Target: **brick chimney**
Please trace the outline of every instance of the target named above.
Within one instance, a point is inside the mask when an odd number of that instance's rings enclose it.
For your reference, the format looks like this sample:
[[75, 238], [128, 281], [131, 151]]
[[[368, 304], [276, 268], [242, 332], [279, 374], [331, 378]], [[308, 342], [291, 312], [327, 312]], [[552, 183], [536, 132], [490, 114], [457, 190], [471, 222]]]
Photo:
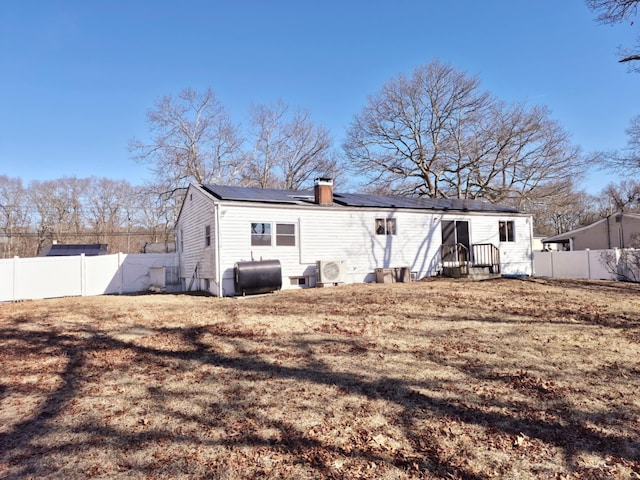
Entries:
[[328, 178], [316, 178], [315, 181], [314, 187], [315, 203], [319, 205], [326, 206], [333, 204], [333, 180]]

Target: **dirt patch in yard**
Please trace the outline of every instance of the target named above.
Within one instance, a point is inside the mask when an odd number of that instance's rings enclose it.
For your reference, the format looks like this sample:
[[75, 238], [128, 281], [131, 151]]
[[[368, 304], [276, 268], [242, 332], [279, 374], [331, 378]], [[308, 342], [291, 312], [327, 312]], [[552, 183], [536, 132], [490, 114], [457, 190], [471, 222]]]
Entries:
[[242, 299], [186, 295], [102, 296], [0, 304], [0, 478], [9, 478], [232, 478], [531, 479], [640, 478], [640, 286], [625, 283], [510, 279], [475, 282], [441, 279], [405, 284], [377, 284], [290, 291]]

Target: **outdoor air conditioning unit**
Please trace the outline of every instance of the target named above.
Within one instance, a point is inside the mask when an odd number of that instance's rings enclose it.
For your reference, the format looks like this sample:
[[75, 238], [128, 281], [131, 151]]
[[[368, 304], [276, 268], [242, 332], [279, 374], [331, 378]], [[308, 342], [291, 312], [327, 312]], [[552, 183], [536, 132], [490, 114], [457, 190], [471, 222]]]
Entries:
[[338, 283], [346, 283], [347, 272], [346, 263], [343, 261], [335, 261], [317, 261], [317, 283], [323, 284]]

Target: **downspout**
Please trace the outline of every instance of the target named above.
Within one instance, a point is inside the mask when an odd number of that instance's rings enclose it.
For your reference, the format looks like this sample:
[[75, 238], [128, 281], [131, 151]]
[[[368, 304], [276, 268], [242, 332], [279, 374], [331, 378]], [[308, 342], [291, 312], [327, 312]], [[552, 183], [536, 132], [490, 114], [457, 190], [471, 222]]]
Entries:
[[220, 299], [223, 295], [222, 280], [222, 271], [220, 263], [220, 219], [219, 204], [216, 203], [214, 206], [215, 220], [215, 244], [214, 255], [216, 267], [216, 274], [217, 295]]
[[606, 218], [606, 222], [607, 240], [607, 249], [611, 249], [611, 244], [610, 227], [609, 220], [611, 215], [608, 215]]
[[619, 236], [620, 248], [625, 249], [624, 232], [623, 224], [624, 218], [622, 213], [620, 213], [618, 218], [620, 219], [619, 226]]

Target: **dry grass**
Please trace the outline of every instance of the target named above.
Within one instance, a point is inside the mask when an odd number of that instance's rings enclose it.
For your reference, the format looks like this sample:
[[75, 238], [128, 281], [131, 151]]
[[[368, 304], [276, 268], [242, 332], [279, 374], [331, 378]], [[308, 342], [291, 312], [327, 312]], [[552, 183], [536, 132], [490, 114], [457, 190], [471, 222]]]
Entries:
[[8, 478], [346, 478], [538, 479], [640, 478], [640, 286], [620, 283], [501, 279], [488, 282], [442, 280], [390, 285], [358, 285], [329, 289], [301, 290], [243, 299], [220, 299], [202, 296], [166, 295], [77, 298], [0, 304], [0, 478]]

